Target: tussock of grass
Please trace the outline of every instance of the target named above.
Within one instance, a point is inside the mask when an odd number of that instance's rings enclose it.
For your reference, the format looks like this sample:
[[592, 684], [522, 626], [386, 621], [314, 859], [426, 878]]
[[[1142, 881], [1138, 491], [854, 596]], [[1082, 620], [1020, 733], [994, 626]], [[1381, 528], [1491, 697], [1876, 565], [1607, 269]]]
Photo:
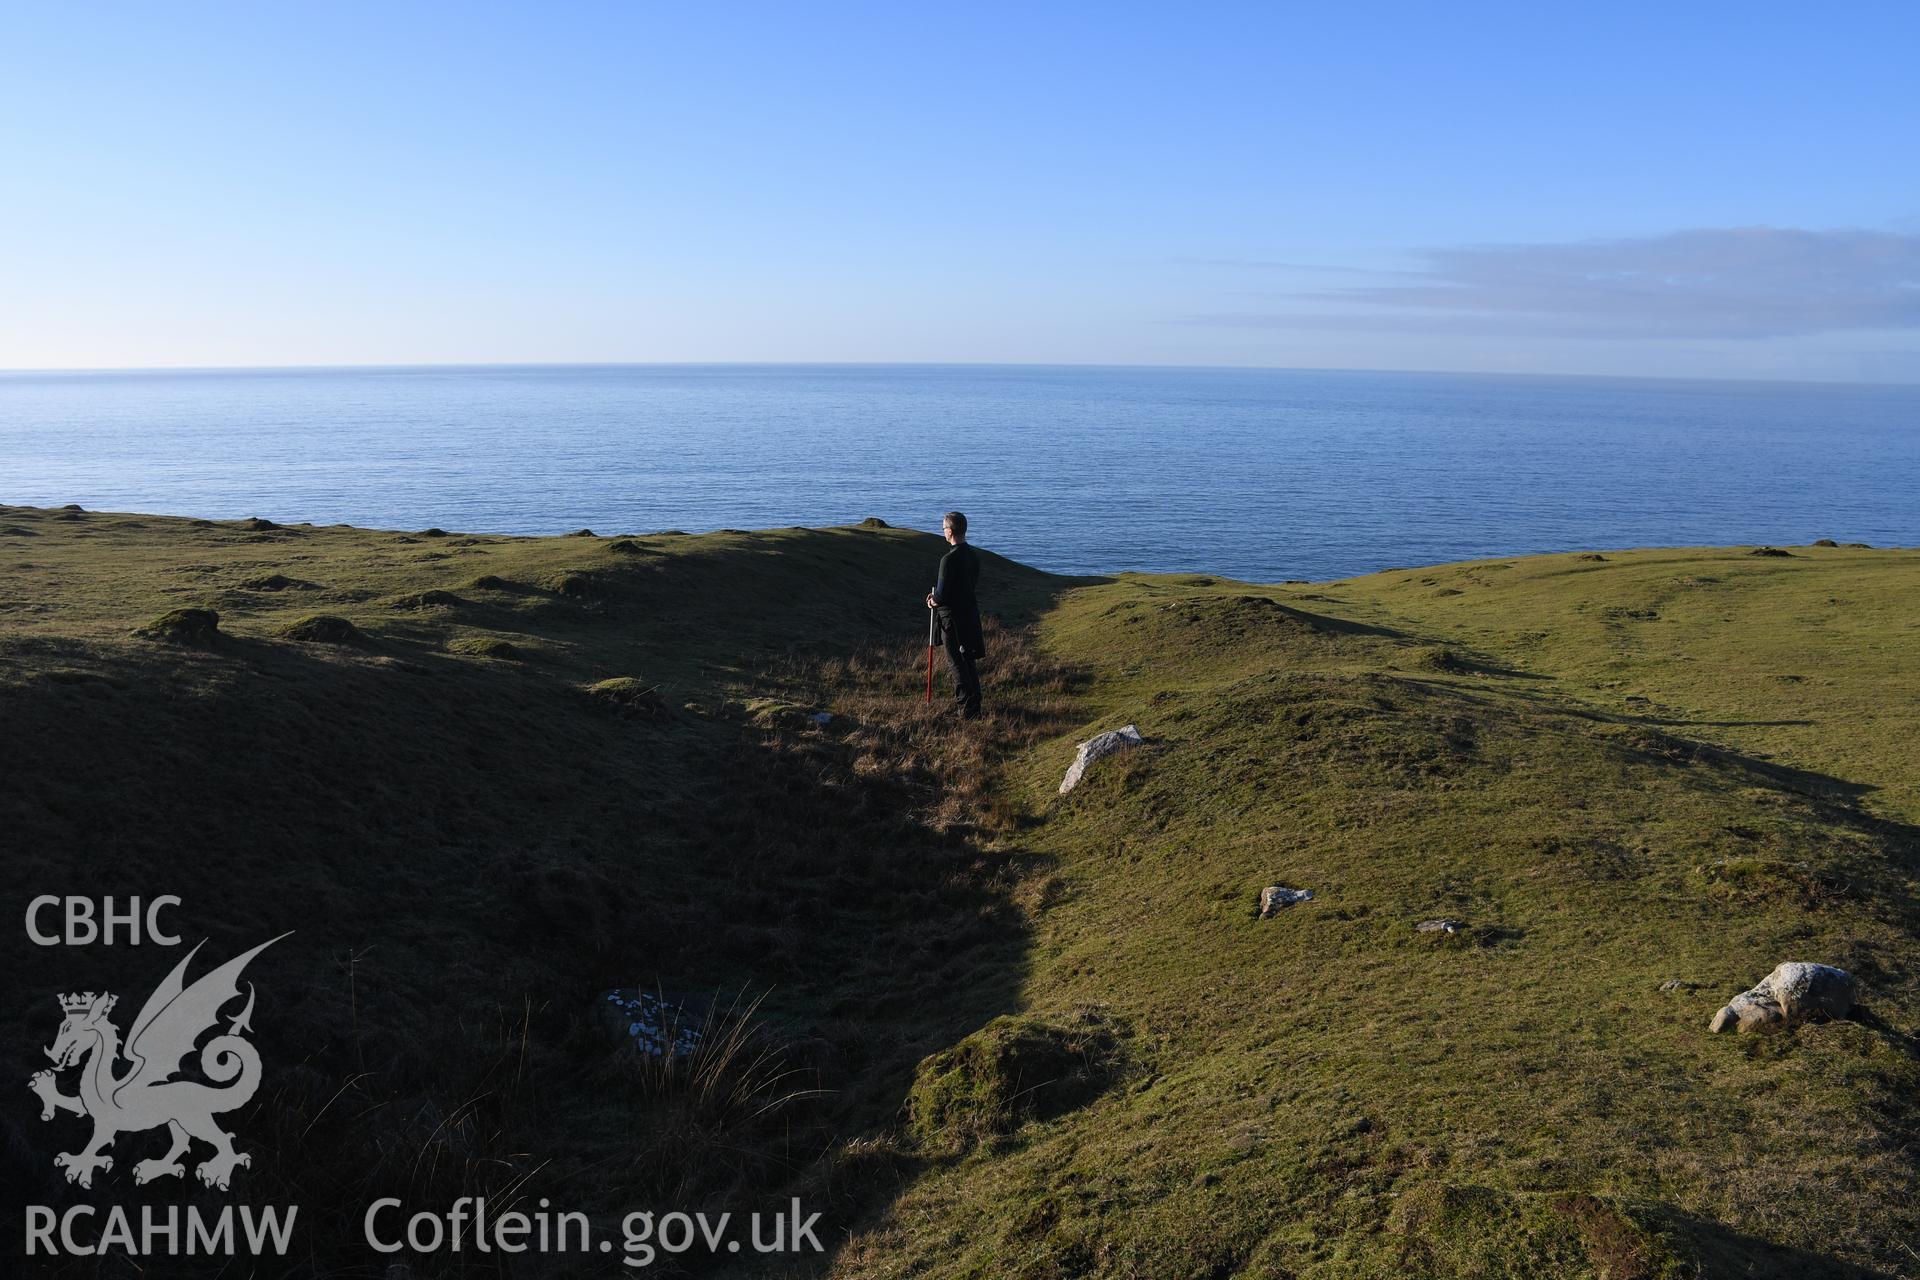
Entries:
[[722, 1125], [759, 1122], [821, 1094], [814, 1084], [818, 1073], [807, 1067], [788, 1040], [775, 1031], [762, 1016], [765, 993], [748, 1000], [743, 991], [729, 1003], [712, 1002], [696, 1013], [666, 1001], [662, 1038], [668, 1045], [691, 1041], [691, 1049], [657, 1054], [627, 1050], [625, 1067], [639, 1091], [656, 1099], [683, 1101], [697, 1121]]

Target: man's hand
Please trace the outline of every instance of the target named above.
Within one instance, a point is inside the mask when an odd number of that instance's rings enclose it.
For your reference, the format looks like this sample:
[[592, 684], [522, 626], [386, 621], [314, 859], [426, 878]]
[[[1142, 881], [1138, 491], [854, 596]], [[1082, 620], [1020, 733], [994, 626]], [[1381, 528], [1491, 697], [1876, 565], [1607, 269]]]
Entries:
[[933, 592], [930, 591], [927, 595], [925, 601], [927, 608], [938, 608], [938, 603]]

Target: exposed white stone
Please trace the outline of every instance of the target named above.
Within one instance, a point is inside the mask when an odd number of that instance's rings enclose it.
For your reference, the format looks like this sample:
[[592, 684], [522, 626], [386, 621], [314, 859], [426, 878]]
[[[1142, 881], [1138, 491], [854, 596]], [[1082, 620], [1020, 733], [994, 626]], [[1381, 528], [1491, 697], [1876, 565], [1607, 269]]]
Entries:
[[1788, 962], [1780, 964], [1755, 987], [1738, 995], [1714, 1015], [1709, 1031], [1768, 1031], [1788, 1029], [1819, 1015], [1837, 1019], [1846, 1017], [1855, 1003], [1856, 987], [1851, 973], [1835, 967], [1816, 963]]
[[1059, 787], [1059, 794], [1066, 795], [1076, 787], [1092, 763], [1116, 751], [1141, 745], [1145, 742], [1135, 725], [1129, 724], [1118, 730], [1104, 732], [1078, 744], [1077, 754]]
[[1308, 889], [1296, 889], [1278, 885], [1271, 885], [1262, 890], [1260, 901], [1260, 918], [1264, 919], [1273, 917], [1286, 907], [1312, 899], [1313, 893]]

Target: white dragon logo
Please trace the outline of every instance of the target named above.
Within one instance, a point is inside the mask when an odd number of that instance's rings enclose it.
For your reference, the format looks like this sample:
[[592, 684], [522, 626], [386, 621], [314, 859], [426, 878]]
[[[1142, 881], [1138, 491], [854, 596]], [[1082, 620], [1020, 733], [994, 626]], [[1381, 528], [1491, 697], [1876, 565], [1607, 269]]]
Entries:
[[[216, 1149], [194, 1170], [201, 1183], [226, 1191], [236, 1167], [251, 1165], [250, 1156], [234, 1150], [231, 1137], [214, 1122], [213, 1115], [238, 1109], [254, 1096], [262, 1076], [258, 1052], [240, 1033], [249, 1031], [255, 997], [249, 982], [246, 1007], [230, 1020], [228, 1032], [210, 1039], [200, 1051], [199, 1069], [213, 1084], [174, 1079], [201, 1036], [218, 1023], [221, 1008], [239, 995], [238, 978], [248, 961], [288, 934], [279, 935], [204, 975], [187, 988], [182, 981], [188, 965], [205, 941], [195, 946], [149, 997], [132, 1025], [123, 1051], [117, 1029], [108, 1018], [118, 997], [90, 992], [59, 997], [65, 1017], [54, 1043], [45, 1051], [56, 1067], [33, 1074], [28, 1087], [43, 1100], [42, 1120], [64, 1111], [93, 1118], [93, 1138], [79, 1151], [53, 1157], [69, 1181], [88, 1189], [95, 1170], [110, 1171], [114, 1163], [108, 1152], [119, 1134], [168, 1126], [172, 1145], [164, 1157], [140, 1161], [133, 1169], [136, 1184], [185, 1173], [180, 1158], [196, 1138]], [[56, 1073], [80, 1064], [89, 1055], [75, 1096], [57, 1092]], [[114, 1064], [123, 1056], [132, 1066], [116, 1077]]]

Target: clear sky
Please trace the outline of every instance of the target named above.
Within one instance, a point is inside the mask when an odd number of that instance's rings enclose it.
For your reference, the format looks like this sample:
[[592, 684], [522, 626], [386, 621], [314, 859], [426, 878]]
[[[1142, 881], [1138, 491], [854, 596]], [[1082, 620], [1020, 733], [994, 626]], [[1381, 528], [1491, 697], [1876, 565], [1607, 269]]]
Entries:
[[13, 4], [0, 15], [0, 368], [534, 361], [985, 361], [1491, 370], [1920, 382], [1920, 5], [1885, 4], [917, 4]]

